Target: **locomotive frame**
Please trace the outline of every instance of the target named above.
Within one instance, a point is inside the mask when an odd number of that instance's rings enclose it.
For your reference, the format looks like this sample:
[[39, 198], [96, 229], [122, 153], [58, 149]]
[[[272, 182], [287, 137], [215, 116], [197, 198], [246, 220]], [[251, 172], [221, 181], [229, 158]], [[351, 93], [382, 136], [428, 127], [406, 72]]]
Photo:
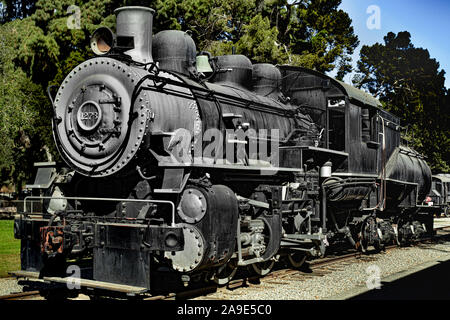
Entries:
[[[39, 200], [44, 204], [39, 212], [27, 208], [15, 221], [15, 237], [21, 240], [21, 269], [15, 275], [33, 275], [55, 282], [67, 283], [73, 280], [66, 273], [68, 267], [81, 264], [79, 284], [84, 287], [134, 294], [162, 290], [160, 279], [174, 278], [186, 284], [203, 279], [214, 280], [219, 284], [226, 284], [240, 267], [247, 267], [262, 276], [269, 272], [276, 261], [284, 256], [293, 267], [300, 267], [305, 260], [325, 256], [327, 247], [345, 243], [366, 252], [371, 247], [380, 250], [389, 243], [403, 244], [433, 232], [432, 212], [423, 202], [431, 187], [431, 172], [422, 155], [401, 143], [401, 126], [398, 118], [383, 109], [381, 103], [368, 94], [318, 72], [299, 67], [254, 64], [243, 55], [208, 57], [212, 72], [201, 72], [196, 65], [197, 52], [193, 41], [188, 34], [180, 31], [164, 31], [151, 37], [153, 10], [140, 7], [117, 8], [117, 35], [102, 27], [92, 38], [96, 56], [77, 67], [68, 75], [52, 100], [55, 114], [53, 128], [56, 145], [68, 167], [48, 166], [40, 168], [32, 188], [35, 195], [25, 201]], [[99, 41], [103, 37], [110, 50], [102, 53]]]

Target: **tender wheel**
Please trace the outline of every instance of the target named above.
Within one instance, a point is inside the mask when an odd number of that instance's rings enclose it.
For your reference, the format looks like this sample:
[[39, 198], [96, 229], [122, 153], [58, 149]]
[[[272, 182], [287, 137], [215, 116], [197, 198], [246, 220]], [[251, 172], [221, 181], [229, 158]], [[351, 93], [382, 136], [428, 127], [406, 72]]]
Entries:
[[235, 261], [230, 261], [221, 269], [219, 268], [217, 272], [214, 275], [213, 279], [216, 284], [221, 285], [219, 286], [225, 285], [234, 277], [236, 273], [238, 268], [237, 263], [237, 261], [233, 260]]
[[395, 222], [395, 224], [394, 228], [396, 229], [395, 233], [394, 244], [398, 245], [396, 246], [400, 246], [402, 245], [401, 240], [401, 232], [400, 234], [401, 224], [402, 223], [401, 219], [397, 219]]
[[364, 221], [361, 226], [360, 237], [360, 246], [362, 253], [366, 253], [371, 245], [375, 248], [376, 252], [381, 250], [381, 241], [378, 229], [378, 225], [375, 218], [371, 217], [367, 217]]
[[360, 242], [360, 246], [361, 252], [365, 253], [367, 252], [368, 246], [367, 240], [363, 239], [361, 239]]
[[265, 261], [263, 262], [255, 263], [251, 265], [254, 272], [259, 275], [262, 276], [264, 276], [268, 274], [273, 269], [275, 262], [276, 261], [272, 259], [272, 260]]
[[289, 263], [293, 268], [300, 268], [305, 262], [307, 258], [307, 255], [303, 253], [297, 252], [293, 252], [295, 253], [290, 253], [286, 256]]

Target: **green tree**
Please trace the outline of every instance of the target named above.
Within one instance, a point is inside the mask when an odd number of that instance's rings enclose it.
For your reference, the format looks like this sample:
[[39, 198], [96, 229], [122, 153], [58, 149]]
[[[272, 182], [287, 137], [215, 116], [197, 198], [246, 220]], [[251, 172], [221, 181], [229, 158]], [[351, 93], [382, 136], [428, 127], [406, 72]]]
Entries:
[[36, 85], [24, 71], [14, 63], [18, 46], [17, 37], [19, 31], [23, 26], [23, 21], [17, 20], [0, 29], [0, 142], [0, 178], [3, 182], [15, 184], [19, 190], [23, 182], [28, 180], [32, 171], [33, 159], [45, 158], [45, 151], [41, 142], [41, 130], [49, 130], [36, 120], [41, 105], [46, 99], [39, 85]]
[[449, 120], [449, 96], [445, 84], [445, 71], [440, 69], [439, 63], [430, 57], [428, 50], [421, 48], [416, 48], [411, 42], [411, 34], [406, 31], [396, 34], [390, 32], [384, 38], [384, 44], [377, 43], [371, 46], [363, 46], [358, 63], [358, 73], [352, 81], [359, 87], [366, 88], [374, 95], [380, 98], [387, 110], [399, 116], [404, 124], [409, 124], [408, 135], [416, 149], [428, 156], [428, 161], [435, 172], [448, 172], [450, 162], [449, 151], [450, 147]]
[[351, 69], [351, 56], [359, 43], [358, 39], [351, 25], [352, 21], [347, 13], [338, 9], [342, 0], [321, 0], [297, 1], [280, 0], [276, 1], [264, 1], [263, 12], [270, 17], [272, 25], [279, 29], [279, 42], [283, 44], [290, 55], [289, 63], [306, 67], [322, 72], [330, 71], [336, 68], [338, 69], [337, 78], [342, 79]]
[[[48, 85], [59, 85], [67, 74], [77, 65], [92, 55], [89, 49], [89, 36], [99, 25], [114, 26], [113, 1], [105, 0], [88, 1], [42, 0], [33, 2], [33, 12], [20, 5], [21, 1], [6, 1], [5, 13], [11, 11], [10, 5], [14, 5], [14, 16], [4, 14], [10, 21], [0, 26], [0, 45], [2, 70], [0, 76], [2, 90], [0, 100], [1, 125], [0, 134], [3, 142], [0, 146], [0, 181], [15, 184], [19, 190], [23, 182], [29, 181], [33, 172], [33, 162], [59, 158], [53, 141], [51, 121], [53, 114], [52, 107], [46, 93]], [[67, 25], [67, 8], [74, 4], [79, 5], [81, 9], [82, 29], [69, 29]]]
[[251, 57], [254, 62], [263, 62], [282, 63], [286, 60], [287, 56], [285, 52], [277, 43], [278, 30], [274, 27], [270, 28], [270, 23], [268, 18], [263, 18], [259, 14], [252, 19], [248, 25], [244, 26], [243, 30], [244, 34], [236, 44], [237, 51], [242, 54]]
[[4, 0], [0, 2], [0, 23], [2, 23], [16, 19], [19, 19], [27, 17], [34, 13], [35, 9], [36, 0]]

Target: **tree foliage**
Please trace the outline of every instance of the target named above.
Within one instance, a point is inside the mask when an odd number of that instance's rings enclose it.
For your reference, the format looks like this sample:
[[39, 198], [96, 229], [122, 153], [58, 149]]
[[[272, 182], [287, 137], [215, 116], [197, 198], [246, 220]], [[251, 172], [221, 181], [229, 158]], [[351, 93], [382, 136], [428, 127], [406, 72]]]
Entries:
[[377, 43], [371, 46], [363, 46], [358, 63], [358, 74], [354, 79], [354, 83], [358, 86], [368, 89], [372, 94], [380, 98], [386, 109], [400, 117], [403, 123], [409, 124], [408, 134], [415, 148], [428, 156], [428, 161], [435, 172], [449, 172], [450, 158], [449, 152], [450, 148], [449, 119], [450, 96], [445, 86], [445, 71], [440, 69], [439, 63], [430, 57], [428, 50], [421, 48], [416, 48], [411, 42], [411, 35], [407, 31], [396, 34], [390, 32], [384, 38], [384, 44]]
[[[22, 69], [15, 64], [16, 52], [19, 45], [18, 39], [23, 27], [25, 22], [17, 20], [0, 29], [0, 142], [0, 172], [3, 182], [16, 182], [19, 186], [28, 178], [26, 172], [32, 172], [33, 159], [42, 158], [45, 153], [39, 140], [49, 138], [47, 124], [43, 124], [38, 116], [41, 104], [45, 104], [46, 100], [39, 85], [35, 84]], [[41, 147], [31, 148], [36, 145]]]
[[1, 1], [1, 5], [2, 11], [0, 14], [0, 23], [7, 21], [11, 21], [17, 19], [24, 18], [34, 13], [35, 9], [36, 0], [5, 0]]

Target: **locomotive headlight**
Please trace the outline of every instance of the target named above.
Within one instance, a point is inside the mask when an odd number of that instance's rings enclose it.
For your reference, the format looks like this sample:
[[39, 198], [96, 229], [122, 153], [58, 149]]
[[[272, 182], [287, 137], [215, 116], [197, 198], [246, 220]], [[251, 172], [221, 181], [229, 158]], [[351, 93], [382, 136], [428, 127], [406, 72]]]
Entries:
[[177, 236], [173, 233], [168, 233], [165, 238], [165, 243], [167, 247], [172, 248], [178, 245], [178, 241], [179, 243]]
[[104, 55], [108, 53], [114, 45], [115, 40], [115, 36], [114, 34], [109, 28], [105, 27], [101, 27], [95, 31], [94, 32], [91, 37], [90, 44], [92, 51], [97, 55]]

